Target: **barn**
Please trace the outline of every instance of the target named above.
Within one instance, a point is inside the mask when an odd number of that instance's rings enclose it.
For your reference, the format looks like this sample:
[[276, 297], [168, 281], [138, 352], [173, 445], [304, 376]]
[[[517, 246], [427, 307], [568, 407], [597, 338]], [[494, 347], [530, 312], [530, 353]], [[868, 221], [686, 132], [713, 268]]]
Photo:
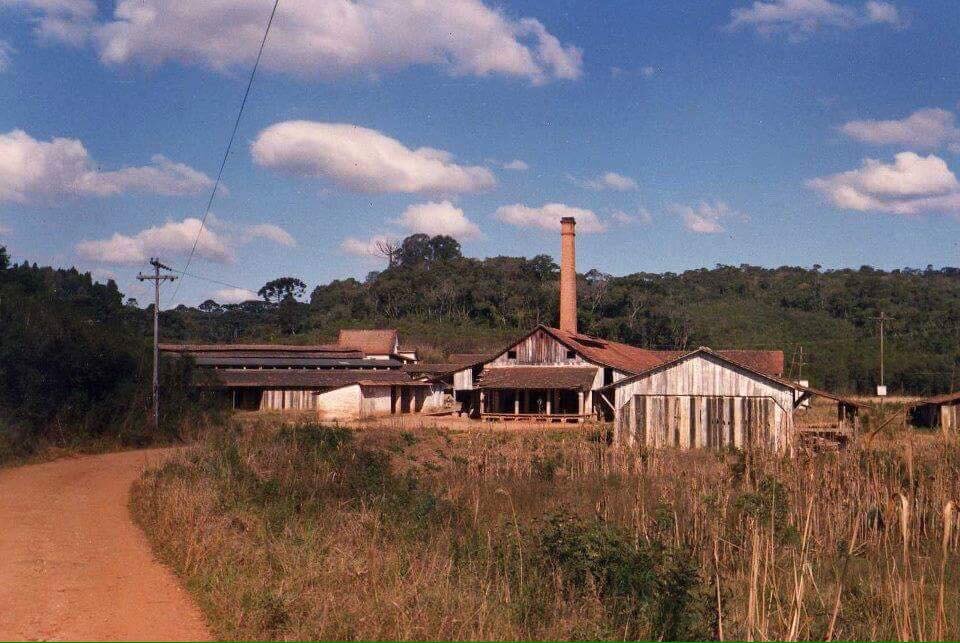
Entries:
[[[614, 440], [626, 446], [647, 447], [764, 449], [783, 452], [801, 444], [845, 443], [856, 435], [860, 427], [859, 416], [860, 404], [840, 396], [810, 388], [758, 369], [727, 354], [701, 347], [643, 372], [600, 389], [598, 393], [608, 399], [614, 408]], [[836, 416], [828, 421], [816, 421], [808, 416], [809, 400], [818, 397], [836, 405]]]
[[[490, 354], [465, 356], [469, 361], [453, 366], [451, 386], [462, 412], [479, 419], [493, 421], [522, 420], [568, 422], [580, 422], [590, 418], [613, 419], [616, 410], [601, 392], [611, 385], [681, 357], [684, 352], [647, 349], [578, 333], [576, 312], [575, 219], [563, 218], [561, 226], [560, 327], [538, 326]], [[783, 374], [784, 360], [782, 351], [735, 350], [718, 353], [772, 377], [779, 377]]]
[[346, 420], [406, 413], [432, 412], [444, 406], [444, 387], [426, 374], [407, 372], [403, 367], [413, 360], [401, 355], [396, 330], [353, 330], [341, 335], [338, 344], [318, 345], [231, 344], [160, 344], [161, 353], [168, 358], [190, 358], [196, 366], [195, 385], [221, 397], [235, 410], [315, 412], [319, 420]]
[[633, 376], [604, 387], [599, 393], [608, 397], [615, 410], [615, 437], [619, 443], [634, 446], [695, 448], [700, 447], [728, 447], [742, 448], [754, 445], [781, 451], [789, 446], [793, 432], [794, 411], [799, 386], [780, 378], [749, 368], [707, 348], [702, 347]]
[[911, 422], [914, 426], [940, 429], [945, 432], [955, 432], [960, 426], [960, 391], [924, 399], [909, 409]]

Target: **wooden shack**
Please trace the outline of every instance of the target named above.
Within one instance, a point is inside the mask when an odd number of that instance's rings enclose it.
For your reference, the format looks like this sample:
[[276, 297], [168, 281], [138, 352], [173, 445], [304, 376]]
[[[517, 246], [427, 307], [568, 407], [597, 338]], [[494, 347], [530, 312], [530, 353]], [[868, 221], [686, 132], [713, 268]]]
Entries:
[[[398, 345], [396, 331], [354, 331], [340, 339], [356, 340], [363, 348], [344, 344], [324, 345], [223, 344], [160, 344], [163, 356], [191, 359], [196, 367], [194, 382], [196, 386], [220, 396], [234, 409], [253, 411], [313, 411], [319, 419], [346, 420], [393, 414], [437, 411], [445, 402], [443, 385], [428, 373], [404, 370], [408, 365], [393, 355]], [[379, 351], [368, 356], [364, 349]]]
[[919, 427], [939, 429], [945, 432], [955, 432], [960, 426], [960, 391], [923, 399], [908, 410], [912, 425]]
[[615, 442], [630, 446], [694, 448], [699, 447], [760, 447], [780, 451], [788, 449], [793, 435], [793, 413], [797, 386], [783, 379], [749, 368], [707, 348], [702, 347], [599, 390], [615, 409]]
[[[618, 342], [540, 325], [507, 345], [475, 362], [456, 366], [451, 375], [452, 387], [463, 411], [474, 417], [486, 420], [582, 421], [590, 418], [613, 419], [614, 407], [596, 392], [600, 389], [681, 356], [680, 352], [645, 349]], [[771, 375], [783, 372], [783, 354], [779, 351], [731, 351]]]

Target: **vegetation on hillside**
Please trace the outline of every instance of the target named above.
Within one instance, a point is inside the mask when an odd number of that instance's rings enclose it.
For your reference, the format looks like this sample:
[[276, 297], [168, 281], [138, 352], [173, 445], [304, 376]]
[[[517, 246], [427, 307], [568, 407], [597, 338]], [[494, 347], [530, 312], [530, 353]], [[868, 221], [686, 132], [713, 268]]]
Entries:
[[147, 474], [135, 487], [132, 508], [162, 558], [174, 567], [203, 608], [217, 637], [226, 639], [497, 640], [954, 640], [960, 637], [960, 547], [954, 503], [960, 483], [957, 443], [927, 436], [793, 459], [768, 455], [666, 450], [648, 453], [609, 451], [589, 429], [459, 432], [438, 427], [367, 429], [354, 433], [334, 427], [272, 425], [262, 422], [212, 437], [206, 445]]
[[149, 312], [125, 304], [115, 283], [96, 284], [89, 273], [23, 264], [12, 265], [4, 247], [0, 247], [0, 461], [29, 456], [46, 445], [89, 448], [98, 444], [141, 445], [175, 437], [182, 423], [194, 420], [200, 406], [188, 386], [189, 363], [167, 364], [163, 371], [164, 411], [159, 434], [151, 428], [149, 418], [151, 359], [149, 348]]
[[[685, 349], [698, 347], [784, 349], [790, 374], [811, 380], [816, 386], [848, 392], [871, 392], [879, 379], [879, 347], [876, 317], [882, 312], [893, 319], [887, 325], [886, 380], [892, 391], [918, 395], [952, 390], [960, 384], [960, 268], [884, 271], [865, 266], [858, 269], [824, 270], [817, 266], [768, 268], [740, 265], [662, 274], [640, 273], [615, 278], [593, 269], [579, 276], [579, 319], [582, 332], [650, 348]], [[447, 353], [489, 349], [539, 323], [557, 323], [558, 268], [550, 256], [474, 258], [463, 257], [455, 239], [414, 234], [389, 252], [389, 267], [360, 281], [345, 278], [315, 288], [297, 316], [275, 303], [256, 301], [222, 306], [210, 300], [198, 309], [181, 308], [164, 315], [165, 332], [180, 339], [306, 341], [332, 340], [340, 327], [400, 327], [405, 342], [419, 345], [427, 358], [442, 360]]]

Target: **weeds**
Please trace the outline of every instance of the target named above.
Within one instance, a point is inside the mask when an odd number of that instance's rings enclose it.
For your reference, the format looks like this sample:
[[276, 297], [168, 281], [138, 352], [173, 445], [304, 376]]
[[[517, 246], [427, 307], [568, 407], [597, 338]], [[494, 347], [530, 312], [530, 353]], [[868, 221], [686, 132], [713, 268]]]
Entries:
[[[960, 465], [955, 444], [928, 439], [906, 449], [894, 442], [790, 460], [763, 454], [655, 451], [638, 454], [610, 449], [587, 431], [449, 432], [415, 428], [408, 439], [388, 430], [348, 431], [338, 427], [262, 425], [223, 432], [195, 451], [148, 474], [136, 485], [133, 508], [159, 551], [187, 581], [221, 638], [270, 639], [731, 639], [956, 639], [960, 634], [957, 495], [960, 484]], [[399, 455], [389, 451], [398, 438], [408, 447]]]

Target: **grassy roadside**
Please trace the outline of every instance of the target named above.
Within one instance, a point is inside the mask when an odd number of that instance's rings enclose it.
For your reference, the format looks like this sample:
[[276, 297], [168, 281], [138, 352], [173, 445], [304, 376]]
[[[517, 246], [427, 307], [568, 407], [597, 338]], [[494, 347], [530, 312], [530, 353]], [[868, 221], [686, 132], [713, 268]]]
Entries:
[[618, 453], [606, 448], [590, 430], [512, 432], [373, 429], [353, 432], [335, 427], [263, 425], [221, 432], [199, 449], [150, 472], [136, 485], [130, 505], [160, 556], [177, 571], [203, 608], [217, 637], [228, 639], [440, 639], [957, 638], [960, 634], [957, 516], [943, 510], [960, 488], [960, 458], [956, 445], [929, 440], [906, 449], [899, 443], [793, 460], [702, 452]]

